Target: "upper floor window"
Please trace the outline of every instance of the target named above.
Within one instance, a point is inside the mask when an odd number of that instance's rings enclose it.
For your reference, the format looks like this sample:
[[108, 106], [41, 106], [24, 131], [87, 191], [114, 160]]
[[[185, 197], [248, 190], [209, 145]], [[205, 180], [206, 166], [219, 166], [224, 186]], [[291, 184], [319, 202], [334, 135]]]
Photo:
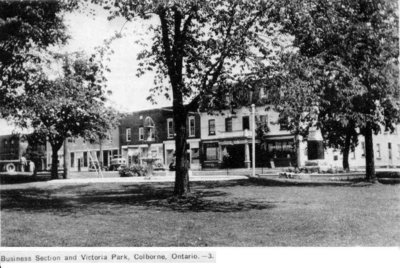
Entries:
[[356, 152], [357, 151], [353, 150], [351, 152], [351, 159], [355, 159], [356, 157]]
[[280, 126], [280, 130], [289, 130], [289, 123], [287, 122], [279, 122]]
[[209, 135], [214, 135], [216, 134], [215, 125], [215, 119], [211, 119], [208, 121]]
[[144, 129], [145, 128], [141, 127], [139, 129], [139, 140], [144, 140]]
[[232, 118], [230, 117], [228, 118], [226, 118], [225, 121], [225, 131], [228, 132], [232, 132]]
[[243, 130], [247, 130], [245, 129], [249, 130], [250, 129], [250, 125], [249, 116], [243, 116], [242, 127]]
[[262, 115], [257, 119], [259, 119], [258, 123], [263, 126], [268, 125], [268, 115]]
[[[143, 137], [140, 137], [140, 139], [140, 140], [144, 140], [146, 138], [146, 140], [150, 141], [154, 141], [155, 137], [155, 124], [153, 120], [150, 116], [147, 116], [144, 121], [144, 130], [142, 130], [143, 133]], [[144, 137], [145, 136], [146, 134], [146, 137]], [[140, 132], [140, 128], [139, 131]], [[139, 137], [140, 135], [139, 133]]]
[[107, 133], [106, 137], [107, 141], [108, 141], [112, 142], [113, 141], [113, 137], [111, 133]]
[[168, 138], [173, 138], [174, 136], [174, 127], [173, 120], [172, 118], [168, 118], [167, 121], [167, 132]]
[[195, 117], [189, 117], [189, 136], [191, 137], [195, 136]]
[[377, 142], [376, 147], [377, 158], [381, 158], [381, 150], [379, 142], [378, 144]]
[[131, 128], [126, 128], [126, 141], [129, 141], [127, 142], [131, 141]]

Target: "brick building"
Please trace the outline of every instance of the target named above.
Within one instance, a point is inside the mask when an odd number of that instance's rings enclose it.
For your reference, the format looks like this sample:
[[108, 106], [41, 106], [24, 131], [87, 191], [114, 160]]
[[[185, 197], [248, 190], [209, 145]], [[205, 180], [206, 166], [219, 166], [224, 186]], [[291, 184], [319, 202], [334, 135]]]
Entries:
[[[121, 119], [119, 128], [120, 132], [120, 141], [122, 157], [126, 158], [129, 165], [136, 163], [143, 164], [143, 158], [155, 158], [158, 165], [168, 166], [173, 161], [175, 151], [174, 128], [174, 124], [171, 107], [152, 109], [135, 112], [128, 114]], [[190, 111], [187, 119], [188, 131], [187, 136], [188, 148], [188, 152], [187, 156], [192, 169], [196, 169], [200, 167], [199, 151], [200, 133], [200, 118], [198, 113]]]

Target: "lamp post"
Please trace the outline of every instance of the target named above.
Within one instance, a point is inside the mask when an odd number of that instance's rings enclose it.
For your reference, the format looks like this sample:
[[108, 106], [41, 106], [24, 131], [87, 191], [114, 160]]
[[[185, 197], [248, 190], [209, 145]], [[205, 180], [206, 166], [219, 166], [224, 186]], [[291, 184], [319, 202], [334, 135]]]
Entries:
[[252, 120], [252, 175], [254, 178], [255, 174], [255, 155], [255, 104], [253, 104], [251, 105], [252, 111], [251, 110]]

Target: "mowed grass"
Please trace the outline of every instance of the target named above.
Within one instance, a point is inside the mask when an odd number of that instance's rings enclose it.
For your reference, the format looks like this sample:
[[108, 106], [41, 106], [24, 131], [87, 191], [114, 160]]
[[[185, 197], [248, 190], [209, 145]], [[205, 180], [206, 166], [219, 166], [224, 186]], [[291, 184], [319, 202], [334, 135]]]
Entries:
[[375, 184], [371, 186], [345, 187], [268, 187], [255, 185], [245, 180], [238, 181], [204, 182], [191, 183], [193, 196], [182, 202], [169, 198], [173, 188], [171, 183], [126, 184], [117, 184], [57, 185], [45, 183], [38, 183], [35, 189], [30, 186], [3, 186], [1, 192], [1, 246], [34, 246], [38, 247], [59, 246], [139, 247], [144, 246], [394, 246], [400, 246], [400, 186]]

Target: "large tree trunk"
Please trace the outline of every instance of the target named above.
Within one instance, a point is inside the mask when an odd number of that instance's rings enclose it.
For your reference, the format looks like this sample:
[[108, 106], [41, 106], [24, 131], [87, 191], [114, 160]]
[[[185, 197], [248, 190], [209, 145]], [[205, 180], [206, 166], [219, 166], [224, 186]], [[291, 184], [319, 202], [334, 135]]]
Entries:
[[175, 142], [176, 152], [175, 150], [176, 160], [176, 167], [175, 182], [174, 195], [182, 196], [190, 192], [189, 181], [188, 169], [188, 165], [186, 155], [187, 148], [186, 131], [186, 112], [184, 108], [183, 104], [179, 105], [174, 105], [174, 112], [175, 134], [176, 132]]
[[64, 144], [64, 166], [63, 177], [64, 179], [68, 179], [70, 175], [70, 157], [68, 147], [68, 143], [67, 139], [65, 139]]
[[[165, 61], [168, 68], [168, 74], [172, 88], [173, 102], [173, 111], [176, 137], [175, 138], [175, 143], [176, 169], [174, 195], [181, 196], [187, 194], [190, 190], [189, 186], [188, 165], [186, 158], [186, 152], [187, 148], [186, 141], [186, 121], [187, 111], [183, 104], [183, 94], [184, 86], [182, 77], [183, 63], [183, 54], [185, 38], [185, 33], [186, 29], [190, 23], [190, 16], [187, 20], [183, 29], [181, 28], [184, 17], [178, 8], [174, 12], [174, 22], [171, 26], [167, 19], [167, 10], [164, 8], [159, 8], [158, 13], [161, 24], [162, 42], [163, 52], [165, 57]], [[173, 42], [171, 44], [170, 35], [170, 30], [174, 31]]]
[[369, 124], [368, 122], [364, 132], [365, 140], [365, 150], [366, 158], [365, 156], [366, 162], [366, 181], [371, 182], [375, 183], [376, 181], [376, 176], [374, 162], [374, 158], [373, 139], [373, 135], [371, 126], [370, 122]]
[[52, 157], [51, 174], [51, 179], [53, 180], [58, 179], [58, 152], [59, 148], [57, 146], [51, 145], [52, 147]]
[[351, 132], [349, 129], [346, 134], [344, 147], [343, 150], [343, 160], [342, 164], [343, 166], [343, 170], [347, 172], [350, 170], [349, 161], [350, 146], [351, 142]]

